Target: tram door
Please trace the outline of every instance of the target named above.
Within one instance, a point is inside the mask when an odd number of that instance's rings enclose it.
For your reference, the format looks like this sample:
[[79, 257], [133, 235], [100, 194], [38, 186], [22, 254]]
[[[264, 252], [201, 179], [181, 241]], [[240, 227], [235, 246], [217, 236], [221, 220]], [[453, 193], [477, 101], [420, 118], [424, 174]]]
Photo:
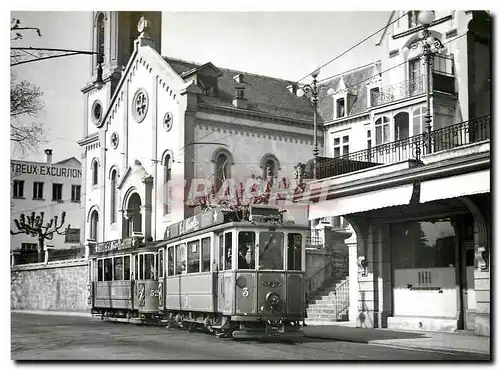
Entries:
[[232, 306], [234, 293], [234, 283], [233, 281], [234, 277], [233, 268], [234, 264], [233, 241], [233, 232], [229, 231], [218, 235], [219, 257], [218, 266], [219, 270], [218, 275], [218, 311], [221, 312], [230, 314], [232, 310]]

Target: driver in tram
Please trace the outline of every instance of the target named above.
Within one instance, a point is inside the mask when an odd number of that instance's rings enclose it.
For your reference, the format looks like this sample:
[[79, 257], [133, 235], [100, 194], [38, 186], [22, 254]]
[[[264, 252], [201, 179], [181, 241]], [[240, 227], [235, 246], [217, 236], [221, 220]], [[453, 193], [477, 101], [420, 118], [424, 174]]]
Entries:
[[239, 247], [238, 260], [238, 269], [250, 269], [249, 264], [246, 257], [249, 250], [248, 246], [246, 245], [242, 245]]

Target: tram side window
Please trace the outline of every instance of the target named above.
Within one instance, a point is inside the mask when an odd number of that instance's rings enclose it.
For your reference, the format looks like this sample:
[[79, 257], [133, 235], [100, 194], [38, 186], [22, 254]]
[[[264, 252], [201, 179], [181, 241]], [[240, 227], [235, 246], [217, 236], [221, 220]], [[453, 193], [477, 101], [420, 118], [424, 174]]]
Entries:
[[259, 269], [278, 270], [283, 270], [283, 238], [284, 240], [283, 233], [279, 232], [259, 232]]
[[181, 244], [176, 246], [176, 265], [175, 274], [177, 275], [186, 273], [186, 246], [185, 244]]
[[124, 256], [124, 280], [130, 280], [130, 256]]
[[256, 240], [254, 232], [239, 232], [238, 237], [238, 269], [255, 269], [255, 248]]
[[154, 254], [149, 253], [144, 255], [144, 264], [145, 262], [144, 271], [144, 279], [147, 280], [153, 279], [153, 280], [157, 279], [156, 265], [155, 262], [155, 254]]
[[231, 270], [232, 268], [232, 232], [229, 232], [225, 234], [224, 239], [224, 246], [225, 266], [225, 270]]
[[287, 265], [288, 270], [296, 270], [300, 271], [302, 268], [302, 258], [301, 260], [302, 254], [301, 255], [302, 247], [302, 235], [297, 233], [289, 233], [288, 236], [288, 267]]
[[160, 278], [164, 277], [164, 251], [162, 248], [158, 253], [158, 274]]
[[103, 260], [101, 259], [100, 258], [97, 262], [97, 281], [103, 281]]
[[173, 276], [174, 274], [174, 254], [175, 256], [174, 249], [175, 248], [174, 246], [170, 246], [167, 251], [168, 256], [167, 263], [168, 263], [167, 276]]
[[144, 254], [143, 256], [142, 254], [138, 256], [139, 265], [138, 274], [138, 280], [143, 280], [145, 279], [144, 274]]
[[202, 239], [202, 271], [205, 272], [210, 272], [210, 252], [211, 240], [209, 236], [208, 238], [206, 238]]
[[200, 243], [197, 239], [197, 241], [189, 242], [187, 246], [187, 273], [196, 273], [200, 272]]
[[220, 235], [219, 236], [219, 263], [218, 270], [223, 270], [224, 264], [224, 235], [222, 234]]
[[114, 266], [113, 264], [114, 270], [114, 280], [123, 280], [123, 257], [115, 257], [114, 260]]
[[112, 258], [105, 258], [104, 261], [104, 281], [112, 281]]
[[139, 257], [140, 256], [136, 255], [134, 257], [135, 262], [134, 275], [135, 280], [139, 280]]

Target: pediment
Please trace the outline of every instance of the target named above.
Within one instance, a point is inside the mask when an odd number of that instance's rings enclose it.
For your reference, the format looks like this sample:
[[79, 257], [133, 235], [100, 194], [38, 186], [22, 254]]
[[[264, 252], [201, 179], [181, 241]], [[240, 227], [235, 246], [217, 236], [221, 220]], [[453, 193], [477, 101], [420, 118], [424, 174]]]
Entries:
[[132, 182], [133, 178], [138, 179], [142, 182], [146, 182], [152, 180], [152, 177], [146, 170], [142, 165], [140, 161], [135, 160], [133, 164], [129, 166], [117, 187], [120, 191], [126, 184]]

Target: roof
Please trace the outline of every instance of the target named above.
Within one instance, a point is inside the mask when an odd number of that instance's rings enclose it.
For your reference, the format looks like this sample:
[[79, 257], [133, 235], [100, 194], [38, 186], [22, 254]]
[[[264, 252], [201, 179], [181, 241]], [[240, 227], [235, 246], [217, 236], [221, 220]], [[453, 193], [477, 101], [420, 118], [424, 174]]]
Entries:
[[333, 98], [328, 96], [328, 90], [334, 89], [334, 94], [346, 92], [340, 90], [339, 85], [342, 78], [346, 87], [348, 96], [346, 108], [346, 116], [356, 115], [367, 111], [367, 92], [366, 85], [372, 77], [375, 77], [381, 66], [377, 63], [372, 63], [334, 76], [330, 80], [320, 83], [319, 94], [318, 113], [324, 123], [333, 120]]
[[[81, 166], [81, 162], [74, 157], [69, 157], [69, 158], [62, 160], [58, 162], [54, 162], [50, 164], [51, 166], [58, 165], [64, 165], [73, 167], [80, 166]], [[18, 162], [36, 164], [40, 164], [49, 165], [44, 161], [30, 161], [14, 159], [11, 159], [11, 162]]]
[[[202, 69], [209, 67], [218, 71], [221, 73], [217, 80], [218, 82], [218, 91], [215, 96], [201, 95], [198, 97], [200, 102], [216, 106], [221, 106], [230, 108], [234, 108], [232, 101], [236, 94], [235, 92], [237, 87], [245, 87], [244, 95], [248, 102], [246, 110], [256, 112], [276, 115], [291, 119], [306, 120], [312, 123], [313, 119], [313, 108], [311, 102], [304, 96], [300, 98], [293, 94], [289, 93], [286, 87], [295, 82], [291, 81], [240, 71], [217, 67], [210, 63], [203, 64], [165, 57], [165, 61], [181, 76], [191, 74], [195, 69], [201, 76], [203, 73]], [[243, 75], [243, 82], [239, 83], [233, 78], [238, 74]]]

